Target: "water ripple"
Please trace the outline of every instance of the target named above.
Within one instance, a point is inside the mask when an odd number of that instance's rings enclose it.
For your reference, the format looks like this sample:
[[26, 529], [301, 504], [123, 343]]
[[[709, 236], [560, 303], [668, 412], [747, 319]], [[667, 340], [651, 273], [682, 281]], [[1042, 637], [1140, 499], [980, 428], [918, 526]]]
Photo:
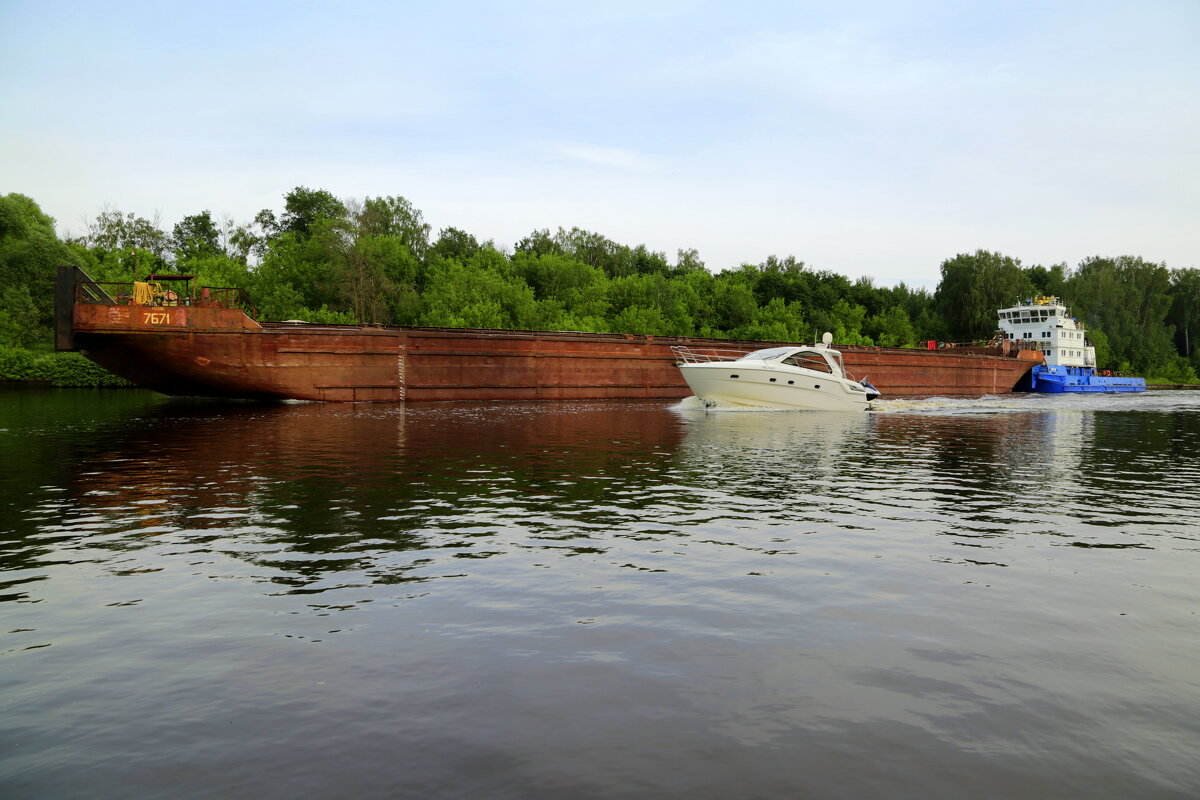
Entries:
[[[452, 785], [460, 796], [613, 796], [641, 786], [643, 796], [946, 796], [1066, 795], [1166, 797], [1200, 785], [1192, 754], [1200, 711], [1195, 673], [1200, 511], [1200, 407], [1181, 392], [1127, 398], [891, 401], [874, 414], [706, 414], [661, 403], [447, 404], [408, 407], [164, 403], [128, 398], [79, 406], [70, 425], [31, 407], [3, 423], [4, 470], [0, 471], [0, 657], [5, 658], [6, 713], [0, 775], [43, 796], [85, 796], [92, 786], [165, 797], [150, 777], [197, 766], [237, 778], [243, 793], [266, 797], [357, 786], [362, 773], [385, 777], [393, 795]], [[171, 786], [175, 797], [221, 793], [200, 776]]]

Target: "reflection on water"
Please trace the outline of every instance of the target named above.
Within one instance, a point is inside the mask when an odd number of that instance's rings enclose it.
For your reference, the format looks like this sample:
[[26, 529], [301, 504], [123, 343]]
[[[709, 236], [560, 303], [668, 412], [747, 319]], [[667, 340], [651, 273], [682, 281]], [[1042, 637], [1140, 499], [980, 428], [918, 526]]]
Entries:
[[179, 403], [136, 392], [10, 392], [0, 396], [0, 653], [6, 712], [0, 726], [0, 786], [22, 796], [277, 796], [314, 795], [491, 797], [732, 796], [1191, 796], [1200, 786], [1193, 753], [1200, 708], [1194, 675], [1200, 511], [1200, 399], [1178, 391], [1123, 398], [997, 398], [884, 402], [877, 414], [711, 413], [666, 403], [352, 405]]

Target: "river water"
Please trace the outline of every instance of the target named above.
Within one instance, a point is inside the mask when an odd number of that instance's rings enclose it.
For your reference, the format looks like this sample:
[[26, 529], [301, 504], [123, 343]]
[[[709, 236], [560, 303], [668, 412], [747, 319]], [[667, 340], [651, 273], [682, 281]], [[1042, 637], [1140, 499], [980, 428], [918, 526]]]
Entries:
[[7, 391], [0, 394], [0, 794], [6, 798], [665, 798], [1180, 798], [1200, 795], [1200, 391], [1111, 397], [1022, 397], [884, 402], [878, 413], [708, 413], [673, 402], [381, 405], [264, 404], [172, 401], [142, 391]]

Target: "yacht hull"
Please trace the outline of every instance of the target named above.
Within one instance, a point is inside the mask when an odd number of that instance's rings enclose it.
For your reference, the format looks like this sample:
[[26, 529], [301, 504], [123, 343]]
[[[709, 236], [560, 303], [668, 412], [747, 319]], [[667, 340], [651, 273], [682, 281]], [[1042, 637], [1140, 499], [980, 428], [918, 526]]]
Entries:
[[853, 391], [846, 381], [830, 376], [803, 376], [776, 370], [746, 367], [743, 363], [716, 363], [681, 364], [679, 368], [695, 396], [709, 404], [784, 410], [860, 411], [869, 408], [865, 393]]

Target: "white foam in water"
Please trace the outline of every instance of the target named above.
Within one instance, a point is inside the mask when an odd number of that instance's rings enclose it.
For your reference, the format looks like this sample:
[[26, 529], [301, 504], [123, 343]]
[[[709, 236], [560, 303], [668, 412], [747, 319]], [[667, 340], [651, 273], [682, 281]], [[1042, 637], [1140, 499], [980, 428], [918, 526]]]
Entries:
[[[1144, 410], [1177, 406], [1190, 407], [1200, 393], [1158, 391], [1151, 393], [1127, 393], [1065, 394], [1059, 395], [1028, 393], [1017, 393], [968, 397], [883, 397], [872, 401], [868, 409], [873, 413], [984, 414], [1015, 412], [1080, 411], [1091, 410]], [[695, 396], [688, 396], [672, 407], [677, 411], [752, 412], [788, 412], [788, 409], [766, 409], [717, 403], [709, 405]]]
[[1036, 406], [1025, 396], [1007, 396], [985, 395], [986, 396], [961, 398], [941, 397], [880, 399], [872, 401], [872, 411], [883, 413], [912, 412], [995, 412], [1029, 410], [1036, 410]]
[[705, 410], [704, 402], [694, 395], [683, 399], [672, 408], [676, 410], [684, 411], [689, 410]]
[[712, 401], [706, 402], [695, 396], [688, 396], [671, 408], [677, 411], [703, 411], [727, 413], [741, 412], [758, 413], [783, 413], [802, 412], [807, 410], [801, 409], [770, 408], [747, 406], [722, 403], [718, 401]]

